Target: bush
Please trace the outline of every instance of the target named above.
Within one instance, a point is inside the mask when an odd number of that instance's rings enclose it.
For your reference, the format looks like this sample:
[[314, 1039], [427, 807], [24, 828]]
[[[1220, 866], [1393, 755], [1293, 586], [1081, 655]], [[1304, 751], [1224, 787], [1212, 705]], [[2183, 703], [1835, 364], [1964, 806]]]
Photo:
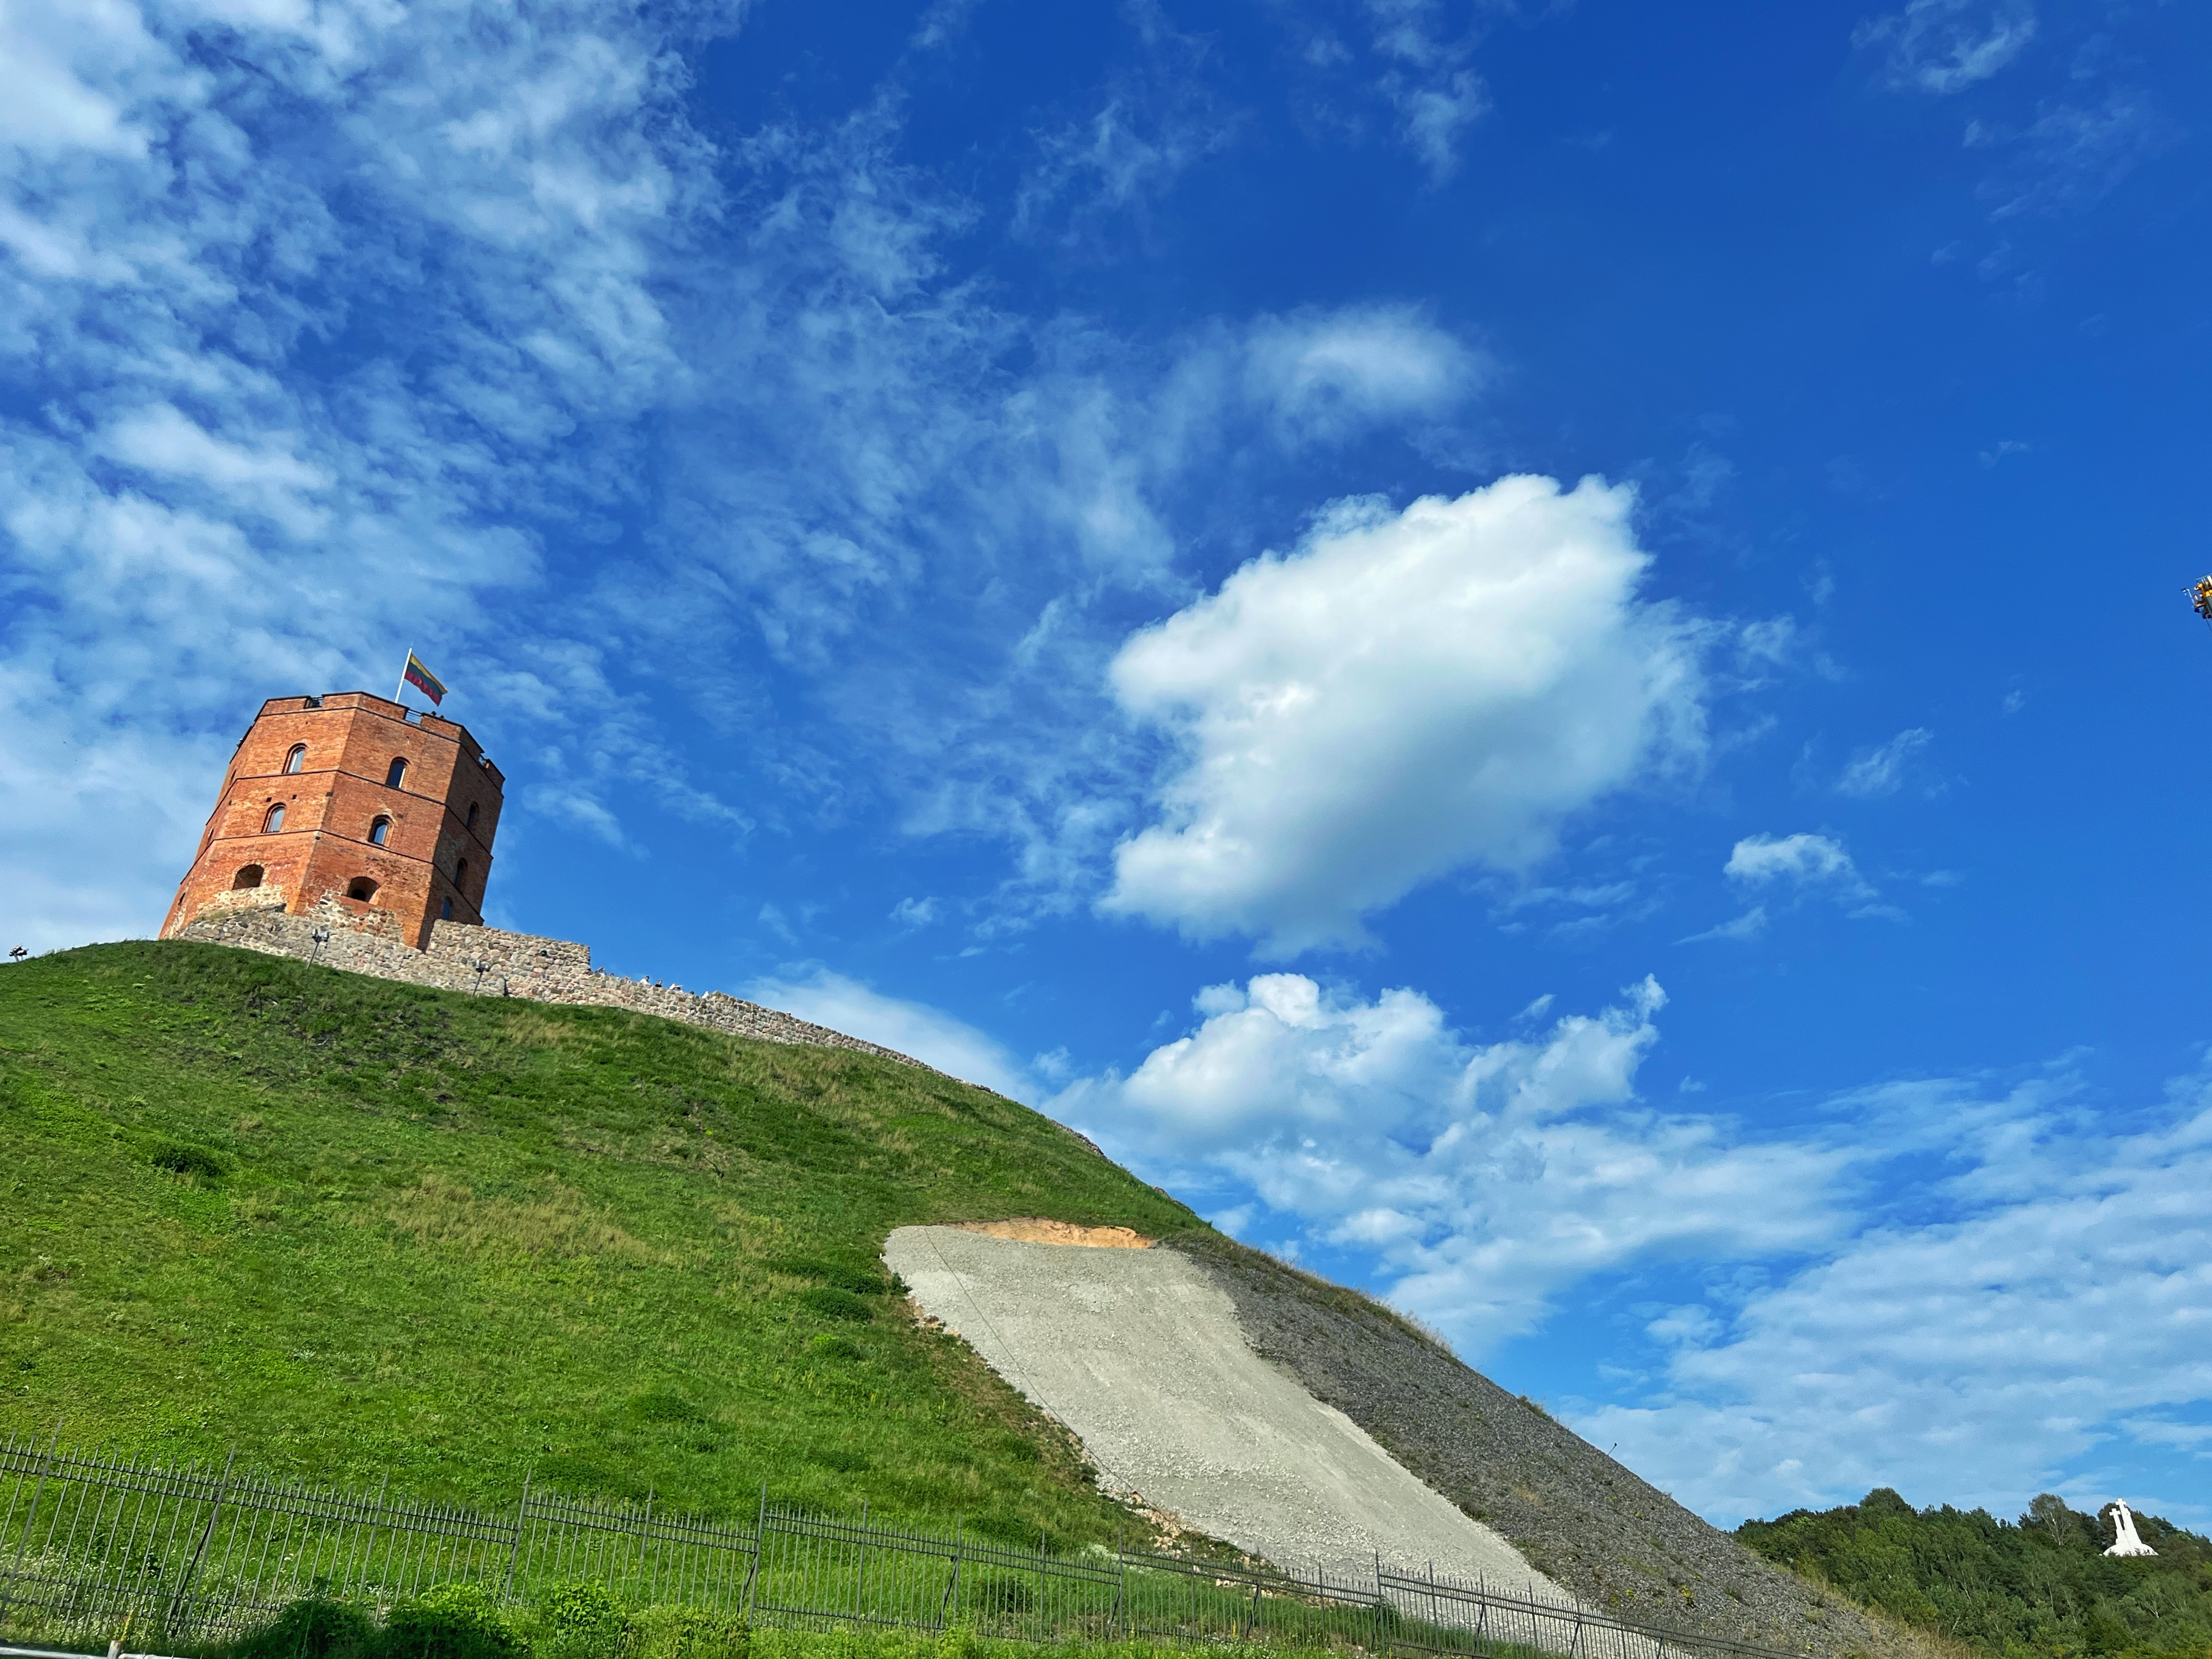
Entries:
[[830, 1285], [860, 1295], [882, 1295], [888, 1286], [880, 1269], [833, 1262], [811, 1258], [787, 1256], [769, 1259], [762, 1264], [772, 1270], [795, 1277], [813, 1279]]
[[476, 1585], [455, 1583], [441, 1586], [392, 1610], [379, 1644], [379, 1659], [521, 1659], [523, 1646], [489, 1595]]
[[630, 1620], [630, 1645], [624, 1650], [635, 1659], [750, 1659], [751, 1631], [742, 1619], [690, 1607], [654, 1607], [641, 1611]]
[[867, 1322], [872, 1318], [872, 1309], [865, 1297], [836, 1286], [819, 1285], [800, 1293], [799, 1301], [821, 1316], [844, 1321]]
[[225, 1659], [373, 1659], [379, 1645], [379, 1632], [361, 1609], [319, 1597], [293, 1601], [270, 1624], [241, 1637], [224, 1649]]
[[617, 1659], [631, 1652], [627, 1611], [623, 1602], [602, 1584], [568, 1582], [554, 1585], [542, 1598], [538, 1607], [538, 1640], [532, 1648], [541, 1659]]
[[222, 1179], [228, 1172], [228, 1165], [220, 1155], [203, 1147], [179, 1142], [164, 1142], [155, 1146], [149, 1160], [155, 1166], [174, 1173], [213, 1182]]

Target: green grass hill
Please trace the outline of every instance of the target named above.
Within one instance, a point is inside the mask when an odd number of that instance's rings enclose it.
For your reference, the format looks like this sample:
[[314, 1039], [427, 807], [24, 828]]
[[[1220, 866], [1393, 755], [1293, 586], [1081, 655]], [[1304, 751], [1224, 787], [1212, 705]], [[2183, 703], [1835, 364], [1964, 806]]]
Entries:
[[60, 952], [0, 972], [0, 1428], [170, 1457], [222, 1457], [272, 1472], [495, 1504], [510, 1502], [523, 1481], [727, 1513], [749, 1511], [758, 1497], [977, 1525], [1013, 1538], [1109, 1539], [1127, 1514], [1097, 1492], [1066, 1439], [955, 1341], [914, 1328], [876, 1255], [895, 1225], [1035, 1214], [1171, 1235], [1202, 1224], [1034, 1111], [935, 1074], [857, 1054], [755, 1042], [626, 1012], [441, 994], [216, 946], [146, 942]]
[[2153, 1516], [2137, 1516], [2141, 1535], [2158, 1553], [2155, 1559], [2113, 1559], [2101, 1554], [2113, 1535], [2097, 1517], [2074, 1511], [2053, 1494], [2039, 1496], [2015, 1524], [1945, 1505], [1916, 1511], [1895, 1492], [1880, 1488], [1856, 1504], [1821, 1512], [1797, 1510], [1772, 1521], [1746, 1522], [1735, 1535], [1771, 1560], [1831, 1585], [1857, 1601], [1999, 1659], [2096, 1659], [2128, 1655], [2212, 1656], [2212, 1542]]

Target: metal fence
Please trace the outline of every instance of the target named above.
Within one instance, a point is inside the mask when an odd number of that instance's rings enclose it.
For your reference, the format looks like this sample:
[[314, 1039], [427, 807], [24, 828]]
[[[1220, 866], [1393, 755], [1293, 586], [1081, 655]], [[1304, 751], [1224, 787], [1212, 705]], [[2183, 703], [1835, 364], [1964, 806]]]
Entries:
[[1572, 1601], [1551, 1602], [1440, 1576], [1387, 1569], [1354, 1582], [1097, 1547], [1063, 1553], [1014, 1545], [958, 1527], [948, 1534], [830, 1517], [761, 1502], [755, 1516], [740, 1522], [550, 1493], [526, 1485], [513, 1509], [501, 1513], [270, 1479], [225, 1464], [177, 1468], [63, 1449], [13, 1437], [0, 1445], [0, 1637], [60, 1641], [205, 1644], [240, 1633], [310, 1594], [385, 1611], [441, 1584], [473, 1583], [507, 1606], [526, 1606], [558, 1583], [592, 1582], [634, 1604], [690, 1607], [772, 1626], [939, 1630], [963, 1625], [985, 1636], [1032, 1642], [1091, 1639], [1480, 1656], [1560, 1653], [1579, 1659], [1780, 1659], [1778, 1650], [1619, 1620]]

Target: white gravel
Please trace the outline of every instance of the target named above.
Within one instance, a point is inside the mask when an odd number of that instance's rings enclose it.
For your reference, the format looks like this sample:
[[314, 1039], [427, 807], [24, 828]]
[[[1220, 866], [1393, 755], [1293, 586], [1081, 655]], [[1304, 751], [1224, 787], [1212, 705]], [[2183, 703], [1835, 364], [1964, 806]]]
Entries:
[[1470, 1518], [1395, 1462], [1360, 1428], [1252, 1352], [1230, 1301], [1194, 1262], [1168, 1249], [1100, 1249], [1012, 1241], [950, 1227], [905, 1227], [891, 1233], [884, 1256], [926, 1311], [969, 1341], [1000, 1376], [1073, 1431], [1110, 1486], [1280, 1566], [1367, 1577], [1379, 1553], [1385, 1565], [1436, 1571], [1551, 1598], [1563, 1595], [1501, 1536]]

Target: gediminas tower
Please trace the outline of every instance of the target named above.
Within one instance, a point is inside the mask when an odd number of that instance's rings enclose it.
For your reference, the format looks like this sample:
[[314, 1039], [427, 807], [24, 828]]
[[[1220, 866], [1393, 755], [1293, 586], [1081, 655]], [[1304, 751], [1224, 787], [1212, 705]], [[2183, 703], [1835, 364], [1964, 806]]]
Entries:
[[501, 803], [503, 778], [464, 726], [431, 714], [414, 718], [404, 705], [362, 692], [269, 700], [238, 745], [197, 853], [161, 932], [165, 939], [210, 912], [276, 907], [300, 916], [328, 901], [343, 911], [348, 925], [422, 950], [439, 919], [478, 925]]

